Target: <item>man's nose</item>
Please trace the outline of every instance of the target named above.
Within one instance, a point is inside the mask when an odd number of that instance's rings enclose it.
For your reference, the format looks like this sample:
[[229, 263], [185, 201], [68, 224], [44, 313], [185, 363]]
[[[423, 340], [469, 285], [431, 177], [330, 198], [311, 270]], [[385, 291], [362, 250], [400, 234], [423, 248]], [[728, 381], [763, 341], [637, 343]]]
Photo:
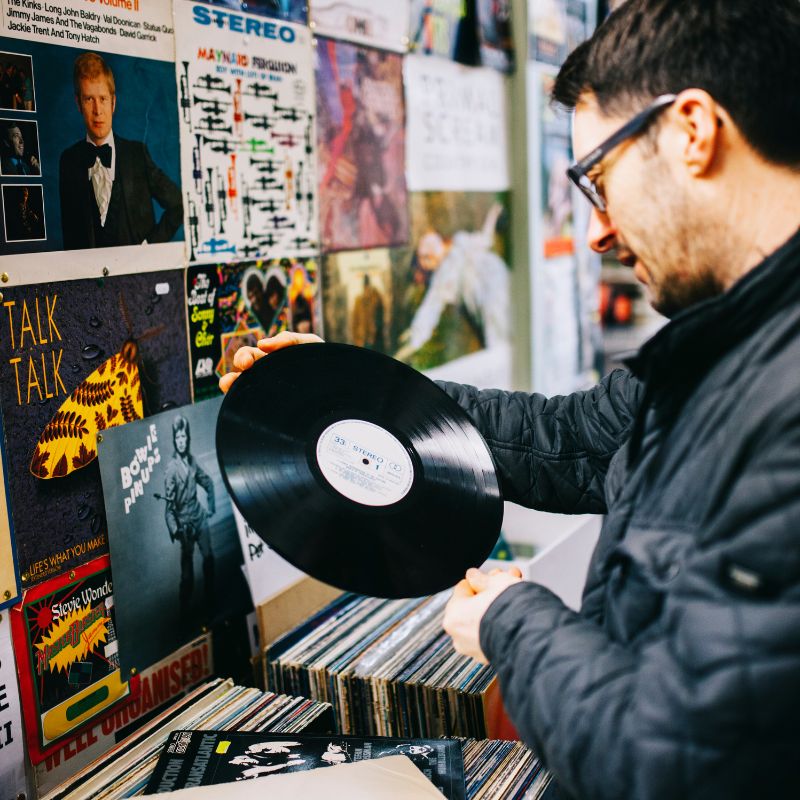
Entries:
[[609, 251], [615, 247], [616, 243], [617, 232], [615, 227], [608, 214], [604, 213], [593, 207], [591, 213], [588, 231], [588, 244], [594, 251], [601, 254]]

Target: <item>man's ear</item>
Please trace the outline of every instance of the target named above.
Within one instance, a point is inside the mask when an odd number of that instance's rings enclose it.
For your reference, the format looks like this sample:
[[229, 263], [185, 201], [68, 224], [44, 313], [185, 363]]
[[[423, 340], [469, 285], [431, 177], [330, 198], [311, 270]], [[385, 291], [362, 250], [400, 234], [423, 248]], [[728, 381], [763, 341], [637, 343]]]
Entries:
[[112, 115], [114, 114], [116, 106], [116, 95], [115, 93], [111, 95], [112, 99]]
[[724, 112], [709, 93], [703, 90], [691, 88], [681, 92], [670, 111], [683, 133], [682, 155], [684, 164], [693, 177], [703, 177], [709, 172], [720, 147], [720, 130]]

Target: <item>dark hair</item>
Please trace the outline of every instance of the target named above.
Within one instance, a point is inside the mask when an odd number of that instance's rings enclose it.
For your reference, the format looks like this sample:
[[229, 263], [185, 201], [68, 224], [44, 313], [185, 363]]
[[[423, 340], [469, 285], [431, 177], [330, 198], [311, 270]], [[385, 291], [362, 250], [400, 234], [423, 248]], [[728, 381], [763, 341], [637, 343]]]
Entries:
[[187, 440], [186, 453], [190, 451], [191, 440], [190, 427], [188, 420], [183, 415], [176, 415], [173, 421], [172, 428], [173, 444], [177, 452], [177, 446], [175, 445], [176, 437], [179, 432], [184, 432], [186, 436]]
[[628, 0], [599, 27], [591, 39], [576, 48], [563, 65], [554, 85], [553, 101], [571, 110], [584, 94], [594, 94], [602, 112], [609, 114], [632, 113], [662, 94], [677, 93], [689, 88], [703, 89], [724, 107], [751, 146], [770, 162], [800, 168], [800, 1], [788, 0]]

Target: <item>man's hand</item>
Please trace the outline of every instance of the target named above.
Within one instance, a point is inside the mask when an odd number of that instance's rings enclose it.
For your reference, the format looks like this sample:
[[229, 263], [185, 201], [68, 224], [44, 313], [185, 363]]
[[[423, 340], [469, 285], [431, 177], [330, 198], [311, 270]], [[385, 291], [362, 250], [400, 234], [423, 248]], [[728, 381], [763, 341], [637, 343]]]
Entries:
[[454, 646], [457, 652], [469, 656], [486, 665], [488, 661], [480, 646], [480, 624], [484, 614], [495, 599], [510, 586], [521, 581], [521, 573], [518, 568], [513, 567], [507, 572], [497, 569], [491, 570], [488, 574], [473, 568], [467, 571], [466, 577], [456, 585], [452, 596], [446, 607], [443, 624], [444, 630], [452, 637]]
[[244, 346], [239, 349], [234, 356], [233, 361], [234, 370], [223, 376], [219, 381], [219, 386], [223, 393], [227, 392], [242, 372], [250, 368], [255, 362], [269, 353], [290, 346], [302, 344], [321, 343], [322, 339], [314, 334], [308, 334], [285, 331], [276, 336], [259, 340], [256, 347]]

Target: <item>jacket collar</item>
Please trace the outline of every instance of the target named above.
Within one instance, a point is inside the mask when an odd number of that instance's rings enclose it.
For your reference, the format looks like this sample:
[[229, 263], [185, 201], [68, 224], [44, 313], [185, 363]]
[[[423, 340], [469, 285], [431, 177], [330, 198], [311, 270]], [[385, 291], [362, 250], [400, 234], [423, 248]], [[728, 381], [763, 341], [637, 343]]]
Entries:
[[781, 247], [739, 280], [723, 295], [700, 303], [678, 314], [641, 347], [637, 353], [624, 361], [630, 370], [649, 384], [651, 389], [671, 383], [679, 374], [684, 381], [690, 373], [703, 372], [728, 350], [756, 330], [781, 309], [800, 300], [800, 229]]

